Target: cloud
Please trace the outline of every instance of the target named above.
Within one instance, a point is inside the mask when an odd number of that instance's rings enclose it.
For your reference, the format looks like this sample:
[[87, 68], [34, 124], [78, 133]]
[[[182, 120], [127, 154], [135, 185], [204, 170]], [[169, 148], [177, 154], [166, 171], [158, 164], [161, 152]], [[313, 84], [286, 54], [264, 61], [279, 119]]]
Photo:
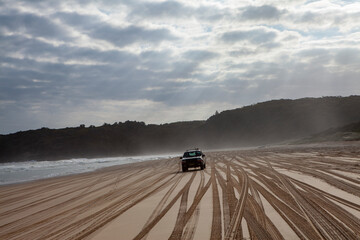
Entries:
[[173, 53], [171, 50], [167, 50], [157, 51], [149, 50], [151, 51], [145, 51], [140, 53], [139, 58], [141, 59], [142, 63], [142, 64], [146, 69], [150, 69], [154, 71], [170, 71], [171, 67], [171, 61], [164, 61], [164, 59], [168, 59], [169, 60], [173, 58]]
[[278, 34], [274, 31], [270, 31], [259, 28], [260, 29], [246, 30], [239, 30], [226, 32], [222, 34], [221, 38], [224, 42], [229, 44], [233, 44], [240, 41], [245, 41], [249, 42], [253, 44], [265, 44], [273, 42], [276, 38]]
[[117, 46], [122, 47], [133, 44], [138, 42], [142, 42], [151, 43], [157, 44], [167, 40], [169, 41], [178, 39], [169, 30], [165, 28], [151, 29], [139, 26], [134, 25], [130, 25], [125, 27], [113, 25], [103, 21], [97, 16], [89, 15], [82, 15], [75, 13], [59, 13], [54, 15], [68, 25], [76, 28], [82, 32], [92, 38], [97, 39], [104, 40], [113, 44]]
[[249, 6], [243, 9], [241, 16], [242, 19], [251, 20], [270, 20], [279, 19], [283, 13], [284, 12], [279, 10], [275, 7], [270, 5], [264, 5], [262, 6]]
[[336, 63], [343, 65], [354, 65], [358, 67], [360, 62], [360, 49], [356, 48], [347, 48], [345, 49], [340, 49], [336, 54], [335, 59]]
[[158, 43], [167, 40], [174, 40], [177, 38], [167, 29], [146, 29], [142, 27], [135, 26], [131, 26], [123, 28], [121, 28], [110, 26], [103, 26], [90, 31], [89, 35], [94, 38], [105, 40], [114, 44], [120, 47], [132, 44], [135, 42]]
[[184, 58], [189, 59], [196, 62], [209, 60], [219, 56], [219, 54], [211, 51], [205, 50], [189, 50], [183, 54]]
[[209, 21], [211, 22], [220, 20], [230, 13], [225, 9], [220, 9], [213, 5], [202, 5], [196, 6], [186, 5], [178, 1], [163, 1], [161, 2], [141, 2], [129, 4], [129, 7], [132, 9], [129, 15], [130, 18], [141, 19], [148, 19], [146, 18], [155, 19], [182, 19], [187, 20], [192, 18]]
[[152, 123], [161, 123], [179, 120], [206, 119], [217, 110], [224, 110], [275, 98], [290, 98], [331, 95], [350, 95], [359, 93], [360, 39], [359, 28], [357, 23], [360, 18], [359, 3], [316, 1], [283, 1], [269, 4], [268, 1], [256, 0], [249, 3], [245, 1], [204, 1], [200, 2], [139, 0], [115, 1], [14, 1], [1, 1], [0, 8], [0, 119], [1, 133], [6, 133], [40, 127], [60, 127], [99, 124], [130, 119]]
[[319, 64], [323, 65], [331, 63], [334, 53], [331, 52], [333, 51], [325, 48], [310, 48], [312, 49], [307, 49], [299, 51], [297, 54], [299, 58], [299, 61], [311, 63], [321, 65]]
[[148, 18], [175, 18], [180, 17], [184, 18], [189, 17], [193, 14], [194, 10], [193, 8], [189, 7], [186, 6], [176, 1], [165, 1], [161, 2], [152, 2], [140, 3], [135, 6], [130, 14], [130, 16], [136, 16]]
[[2, 29], [9, 33], [24, 34], [28, 34], [32, 36], [48, 38], [50, 39], [67, 40], [71, 39], [71, 34], [60, 26], [49, 19], [45, 17], [37, 16], [32, 14], [20, 13], [15, 12], [11, 14], [0, 14], [0, 20], [1, 24], [0, 29]]

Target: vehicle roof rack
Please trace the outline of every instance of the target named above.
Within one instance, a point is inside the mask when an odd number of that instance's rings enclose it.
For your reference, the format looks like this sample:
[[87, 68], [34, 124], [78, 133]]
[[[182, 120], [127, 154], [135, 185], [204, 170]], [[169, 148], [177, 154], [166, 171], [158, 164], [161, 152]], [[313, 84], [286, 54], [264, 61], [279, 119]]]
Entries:
[[192, 148], [190, 149], [185, 150], [188, 151], [199, 150], [199, 148]]

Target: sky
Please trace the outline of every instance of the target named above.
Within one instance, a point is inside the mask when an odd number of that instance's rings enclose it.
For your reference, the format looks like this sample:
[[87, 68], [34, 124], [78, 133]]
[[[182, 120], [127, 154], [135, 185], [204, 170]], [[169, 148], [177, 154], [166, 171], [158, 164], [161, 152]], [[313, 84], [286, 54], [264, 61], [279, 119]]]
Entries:
[[273, 99], [312, 97], [360, 95], [360, 1], [246, 0], [122, 0], [34, 1], [0, 0], [0, 135], [44, 127], [52, 128], [75, 127], [81, 124], [99, 126], [105, 123], [123, 122], [127, 120], [143, 121], [148, 124], [159, 124], [180, 121], [205, 120], [215, 113]]

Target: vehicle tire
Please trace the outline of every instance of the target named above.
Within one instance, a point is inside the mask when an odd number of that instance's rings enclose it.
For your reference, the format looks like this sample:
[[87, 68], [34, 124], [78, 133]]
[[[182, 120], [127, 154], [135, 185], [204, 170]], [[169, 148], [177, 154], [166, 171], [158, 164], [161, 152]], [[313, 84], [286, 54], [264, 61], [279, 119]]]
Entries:
[[205, 166], [205, 164], [201, 164], [200, 166], [201, 170], [204, 170]]
[[189, 169], [185, 166], [182, 166], [182, 170], [183, 172], [187, 172], [188, 170]]

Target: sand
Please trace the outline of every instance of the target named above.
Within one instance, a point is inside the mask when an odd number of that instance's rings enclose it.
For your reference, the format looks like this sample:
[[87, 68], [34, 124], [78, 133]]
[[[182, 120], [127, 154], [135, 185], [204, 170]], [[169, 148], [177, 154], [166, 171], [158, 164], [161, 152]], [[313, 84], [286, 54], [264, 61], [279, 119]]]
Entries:
[[9, 185], [0, 187], [0, 239], [168, 239], [360, 239], [360, 143], [348, 145], [314, 146], [298, 147], [294, 146], [260, 149], [207, 152], [207, 168], [203, 171], [194, 168], [185, 173], [181, 172], [178, 158], [123, 165], [99, 170], [95, 172]]

